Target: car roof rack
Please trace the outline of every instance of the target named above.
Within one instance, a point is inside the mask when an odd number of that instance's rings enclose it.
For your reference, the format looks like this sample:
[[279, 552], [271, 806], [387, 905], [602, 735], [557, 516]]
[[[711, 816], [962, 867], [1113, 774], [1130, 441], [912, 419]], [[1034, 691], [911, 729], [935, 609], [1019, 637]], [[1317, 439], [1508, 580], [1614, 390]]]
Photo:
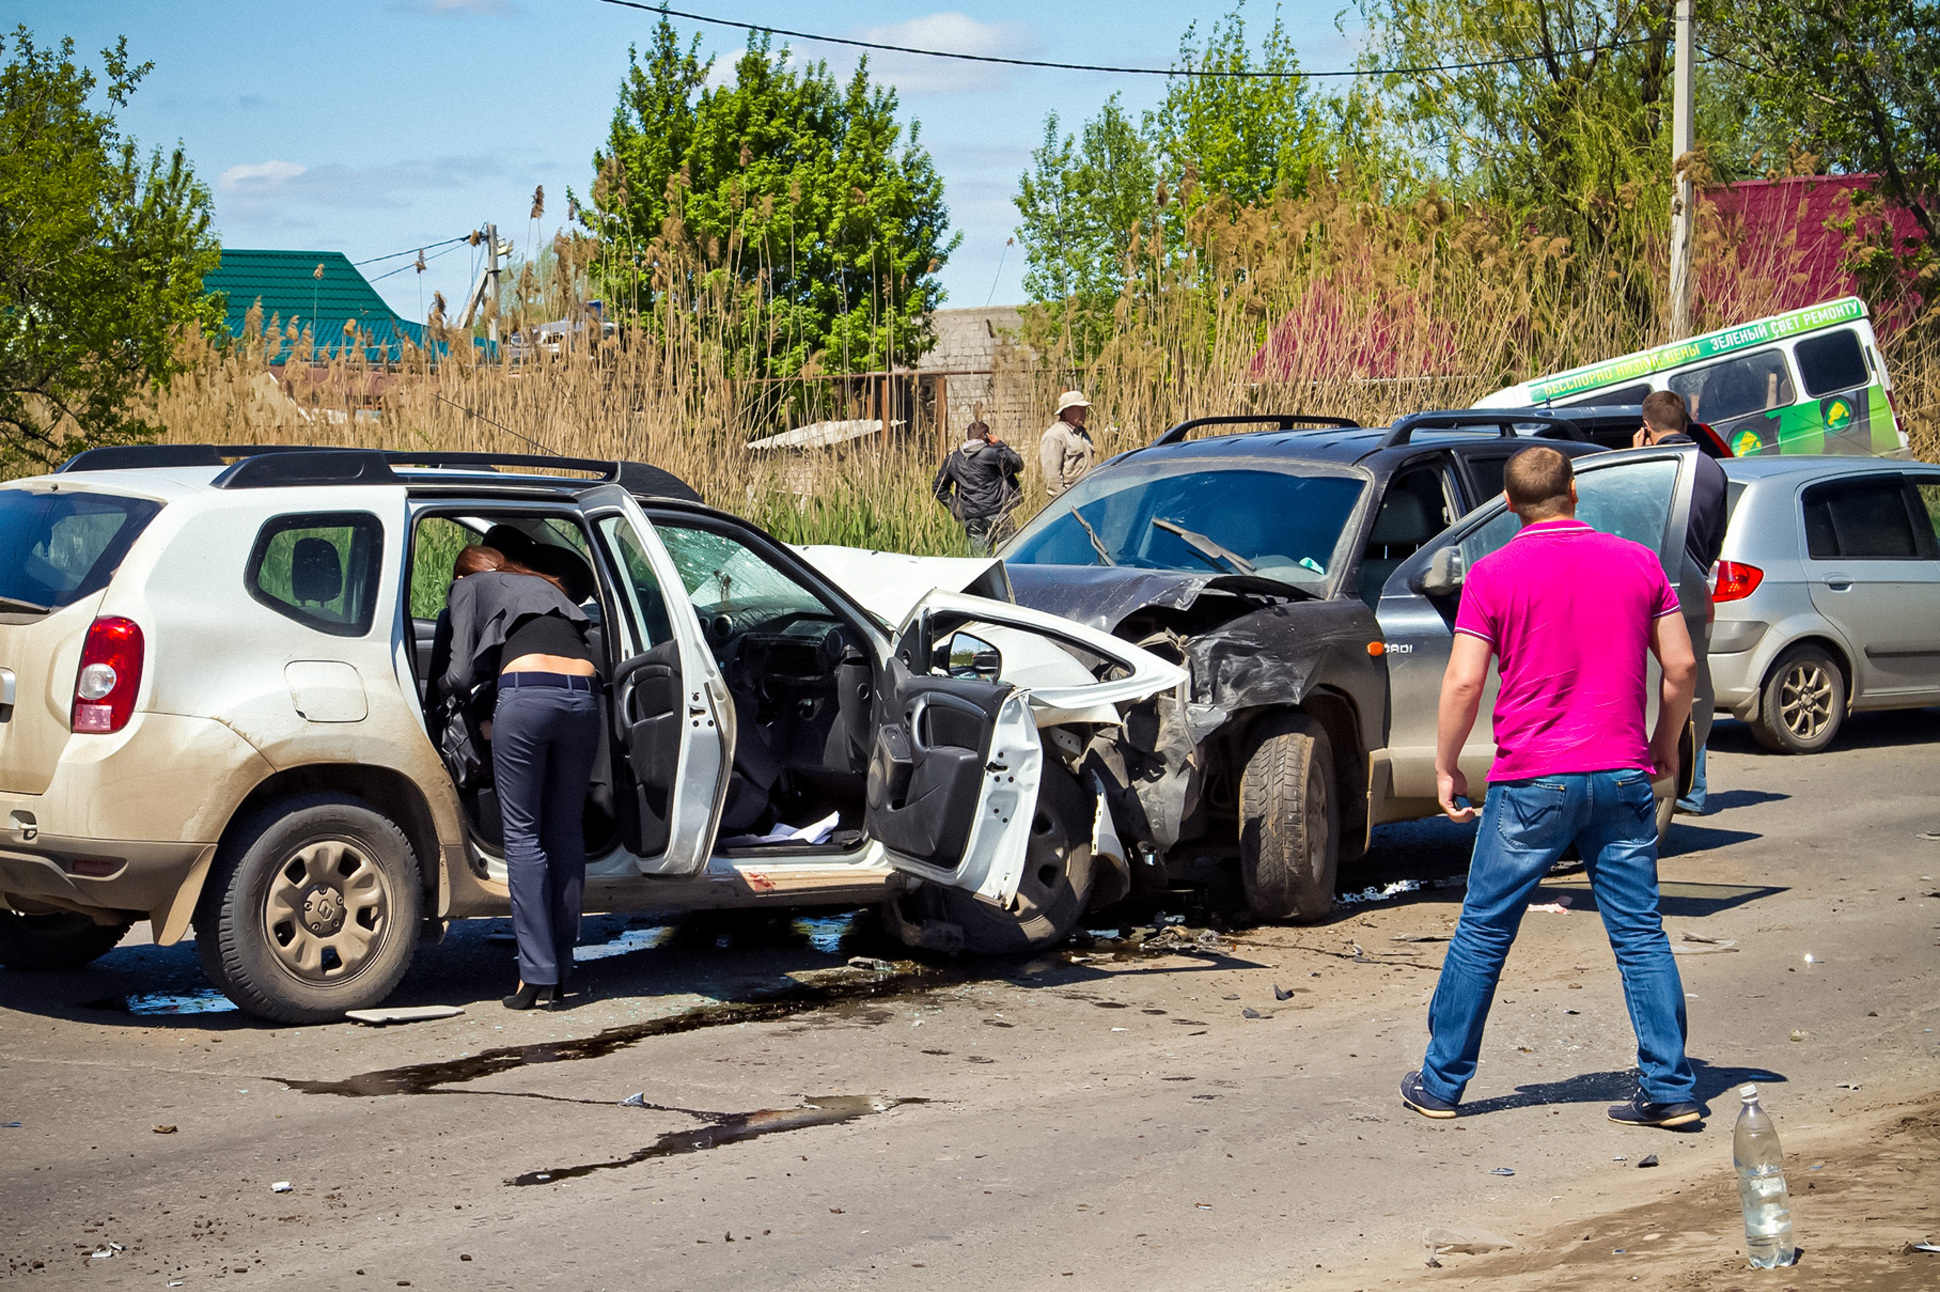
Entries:
[[1572, 419], [1542, 410], [1524, 409], [1468, 409], [1416, 413], [1399, 418], [1391, 426], [1376, 447], [1383, 449], [1408, 445], [1417, 430], [1458, 430], [1473, 427], [1495, 427], [1500, 438], [1509, 439], [1518, 438], [1517, 426], [1541, 426], [1538, 437], [1584, 441], [1588, 438]]
[[1362, 424], [1352, 418], [1298, 414], [1249, 414], [1210, 416], [1192, 419], [1176, 424], [1164, 432], [1147, 447], [1159, 447], [1183, 442], [1193, 429], [1211, 425], [1243, 425], [1250, 424], [1271, 425], [1283, 431], [1302, 427], [1340, 429], [1360, 429]]
[[[625, 460], [466, 451], [418, 451], [284, 445], [147, 444], [97, 447], [74, 455], [55, 469], [57, 473], [201, 466], [227, 467], [212, 483], [225, 489], [305, 485], [402, 483], [393, 467], [471, 470], [491, 474], [526, 468], [584, 472], [638, 494], [701, 502], [699, 493], [673, 473], [647, 463]], [[571, 484], [579, 481], [542, 474], [536, 477]]]

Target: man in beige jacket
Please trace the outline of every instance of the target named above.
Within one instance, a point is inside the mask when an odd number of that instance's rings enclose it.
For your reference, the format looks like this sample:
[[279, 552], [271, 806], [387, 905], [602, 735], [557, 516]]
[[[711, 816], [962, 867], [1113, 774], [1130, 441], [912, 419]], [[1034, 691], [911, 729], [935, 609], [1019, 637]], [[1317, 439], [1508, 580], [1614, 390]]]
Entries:
[[1057, 410], [1057, 418], [1043, 434], [1040, 451], [1040, 465], [1050, 498], [1054, 498], [1077, 483], [1092, 468], [1095, 445], [1084, 427], [1090, 404], [1081, 392], [1072, 389], [1061, 394]]

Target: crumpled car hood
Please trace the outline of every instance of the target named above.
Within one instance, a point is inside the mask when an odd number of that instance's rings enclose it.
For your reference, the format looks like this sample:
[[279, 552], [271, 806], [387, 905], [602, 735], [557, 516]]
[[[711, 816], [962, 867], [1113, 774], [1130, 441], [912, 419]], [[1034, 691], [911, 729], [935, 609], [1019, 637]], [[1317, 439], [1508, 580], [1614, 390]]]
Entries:
[[1016, 603], [1064, 617], [1110, 633], [1130, 614], [1152, 606], [1184, 611], [1209, 592], [1235, 597], [1248, 592], [1284, 597], [1288, 592], [1277, 584], [1240, 575], [1204, 574], [1097, 566], [1005, 564]]

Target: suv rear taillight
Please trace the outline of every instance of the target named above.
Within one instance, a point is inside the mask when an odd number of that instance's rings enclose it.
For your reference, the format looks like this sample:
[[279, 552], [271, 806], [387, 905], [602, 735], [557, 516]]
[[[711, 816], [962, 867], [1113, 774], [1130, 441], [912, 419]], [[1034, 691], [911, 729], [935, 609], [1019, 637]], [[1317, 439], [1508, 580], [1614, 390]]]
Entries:
[[1763, 572], [1759, 567], [1721, 559], [1717, 564], [1713, 601], [1719, 603], [1739, 600], [1749, 597], [1762, 582]]
[[84, 734], [109, 734], [122, 730], [132, 715], [140, 685], [145, 651], [142, 632], [134, 621], [120, 617], [102, 617], [95, 620], [88, 631], [78, 669], [71, 715], [71, 731]]

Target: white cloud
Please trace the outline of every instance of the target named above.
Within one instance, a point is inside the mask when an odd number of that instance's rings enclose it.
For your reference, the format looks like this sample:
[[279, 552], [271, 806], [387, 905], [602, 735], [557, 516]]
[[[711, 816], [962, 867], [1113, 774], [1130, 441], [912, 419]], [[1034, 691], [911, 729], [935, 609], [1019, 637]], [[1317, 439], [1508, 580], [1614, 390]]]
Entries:
[[[962, 13], [945, 11], [850, 32], [853, 37], [877, 43], [948, 52], [1001, 57], [1028, 57], [1037, 51], [1037, 37], [1031, 28], [1017, 24], [980, 22]], [[1009, 82], [1015, 70], [1000, 65], [868, 50], [872, 74], [910, 96], [944, 94], [997, 88]]]
[[274, 190], [305, 175], [307, 167], [290, 162], [273, 159], [259, 163], [235, 165], [224, 171], [217, 180], [218, 190], [228, 193], [260, 193]]
[[425, 159], [411, 159], [366, 166], [325, 163], [307, 166], [279, 159], [232, 166], [219, 175], [216, 186], [223, 218], [252, 222], [282, 222], [318, 209], [353, 210], [399, 210], [410, 206], [414, 196], [427, 191], [463, 189], [477, 181], [504, 175], [508, 167], [497, 156], [459, 155]]

